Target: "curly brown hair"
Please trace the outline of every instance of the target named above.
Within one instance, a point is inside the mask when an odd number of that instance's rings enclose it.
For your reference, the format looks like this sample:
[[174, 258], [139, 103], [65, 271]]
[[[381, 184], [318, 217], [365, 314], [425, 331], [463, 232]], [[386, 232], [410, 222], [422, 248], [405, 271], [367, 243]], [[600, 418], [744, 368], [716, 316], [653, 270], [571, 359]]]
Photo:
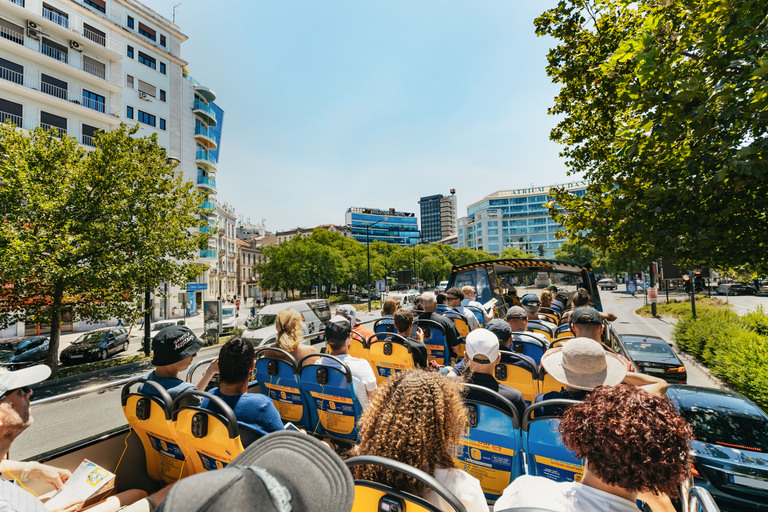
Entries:
[[554, 297], [553, 293], [549, 290], [546, 289], [542, 291], [540, 299], [540, 306], [543, 307], [550, 308]]
[[[402, 462], [434, 476], [436, 468], [450, 468], [454, 466], [452, 459], [467, 422], [460, 384], [438, 374], [419, 370], [407, 370], [390, 377], [377, 391], [371, 403], [361, 416], [361, 441], [354, 451], [354, 455], [377, 455]], [[416, 479], [396, 471], [376, 466], [362, 466], [357, 469], [357, 478], [383, 483], [399, 490], [419, 494], [424, 490]]]
[[599, 386], [581, 403], [571, 406], [563, 416], [559, 427], [565, 447], [576, 452], [577, 457], [588, 459], [588, 470], [605, 482], [633, 492], [646, 491], [657, 493], [665, 493], [673, 497], [677, 494], [678, 485], [688, 477], [690, 467], [689, 446], [688, 440], [693, 437], [691, 428], [676, 411], [668, 399], [656, 396], [632, 385], [622, 384], [615, 386]]
[[399, 300], [392, 298], [388, 298], [384, 303], [382, 309], [382, 316], [393, 315], [396, 310], [398, 309], [399, 305]]

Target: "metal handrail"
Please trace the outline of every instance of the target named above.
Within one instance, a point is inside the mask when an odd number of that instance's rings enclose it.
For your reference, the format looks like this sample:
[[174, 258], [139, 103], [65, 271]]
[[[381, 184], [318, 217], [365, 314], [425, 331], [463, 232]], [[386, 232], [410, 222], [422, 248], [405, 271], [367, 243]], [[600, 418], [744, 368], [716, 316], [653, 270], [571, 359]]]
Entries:
[[702, 487], [695, 486], [690, 488], [688, 493], [689, 501], [686, 512], [696, 512], [700, 511], [707, 512], [720, 512], [720, 509], [707, 489]]
[[90, 393], [100, 391], [127, 384], [129, 382], [137, 378], [134, 376], [115, 381], [91, 386], [70, 392], [42, 399], [31, 401], [30, 405], [33, 406], [41, 405], [60, 401]]

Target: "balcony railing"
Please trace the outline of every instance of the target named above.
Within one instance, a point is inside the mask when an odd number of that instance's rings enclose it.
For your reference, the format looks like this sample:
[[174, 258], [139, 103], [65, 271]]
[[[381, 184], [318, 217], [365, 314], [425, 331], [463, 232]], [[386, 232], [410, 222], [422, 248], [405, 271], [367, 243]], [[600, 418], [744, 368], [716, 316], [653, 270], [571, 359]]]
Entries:
[[4, 67], [0, 67], [0, 79], [10, 81], [18, 84], [23, 86], [23, 74], [10, 69]]
[[69, 21], [67, 17], [62, 15], [47, 8], [43, 7], [42, 11], [43, 17], [56, 23], [66, 28], [70, 27], [69, 26]]
[[212, 259], [216, 259], [217, 257], [217, 251], [215, 250], [201, 250], [200, 253], [200, 257], [203, 258]]
[[214, 226], [208, 225], [210, 226], [205, 226], [200, 228], [200, 231], [204, 233], [215, 233], [216, 229], [216, 227]]
[[213, 131], [203, 126], [202, 126], [197, 125], [195, 129], [195, 135], [202, 135], [215, 140], [214, 133]]
[[102, 46], [106, 47], [106, 38], [100, 34], [98, 34], [87, 28], [83, 28], [83, 36], [92, 41]]
[[16, 126], [18, 127], [22, 127], [22, 117], [17, 115], [1, 111], [0, 112], [0, 123], [6, 123], [8, 120]]
[[208, 201], [204, 201], [200, 206], [201, 209], [214, 210], [216, 209], [216, 204]]
[[212, 164], [217, 164], [217, 161], [215, 157], [204, 151], [197, 151], [196, 154], [196, 160], [204, 160], [211, 163]]
[[0, 25], [0, 37], [7, 39], [22, 45], [24, 44], [24, 37], [23, 33], [17, 31]]
[[211, 118], [216, 119], [215, 111], [209, 106], [200, 100], [196, 100], [194, 103], [193, 110], [200, 110], [206, 112]]
[[67, 135], [67, 130], [63, 128], [41, 122], [39, 126], [43, 128], [44, 130], [49, 131], [47, 130], [52, 130], [57, 133], [59, 137], [62, 137]]
[[102, 79], [106, 79], [106, 75], [105, 68], [98, 66], [94, 65], [84, 61], [82, 64], [82, 69], [87, 72]]
[[10, 0], [11, 2], [21, 6], [22, 7], [26, 6], [25, 5], [25, 1], [23, 0]]
[[96, 146], [95, 141], [95, 137], [86, 135], [82, 135], [82, 144], [85, 145], [89, 146], [94, 147]]
[[88, 108], [95, 110], [104, 114], [105, 110], [105, 104], [103, 101], [99, 101], [92, 98], [86, 97], [84, 96], [82, 99], [82, 104]]
[[214, 187], [216, 187], [216, 183], [215, 179], [203, 176], [198, 176], [197, 179], [197, 184], [208, 185]]
[[45, 55], [53, 58], [62, 62], [67, 63], [68, 61], [68, 54], [57, 49], [44, 43], [40, 43], [40, 51]]

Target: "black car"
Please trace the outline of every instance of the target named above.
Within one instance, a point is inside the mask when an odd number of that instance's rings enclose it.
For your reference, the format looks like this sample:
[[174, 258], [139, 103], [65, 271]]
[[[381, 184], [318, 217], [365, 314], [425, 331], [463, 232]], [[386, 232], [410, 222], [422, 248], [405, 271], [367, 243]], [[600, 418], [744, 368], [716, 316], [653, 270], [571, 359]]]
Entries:
[[129, 343], [129, 338], [128, 329], [124, 327], [116, 327], [114, 328], [104, 328], [91, 331], [83, 334], [68, 347], [61, 352], [60, 357], [62, 364], [77, 364], [84, 361], [91, 360], [105, 360], [112, 354], [121, 351], [127, 350]]
[[671, 383], [685, 384], [687, 380], [687, 373], [684, 365], [665, 340], [657, 337], [641, 335], [622, 335], [625, 347], [631, 355], [641, 372], [661, 378]]
[[711, 494], [722, 511], [734, 511], [745, 512], [768, 511], [768, 416], [758, 407], [742, 395], [734, 392], [708, 388], [680, 385], [670, 385], [666, 393], [680, 414], [692, 427], [695, 439], [690, 442], [694, 457], [692, 471], [694, 485], [706, 488]]
[[12, 370], [27, 366], [46, 359], [48, 353], [49, 343], [49, 338], [42, 336], [34, 336], [32, 337], [9, 340], [12, 348], [9, 350], [2, 350], [7, 342], [2, 343], [0, 356], [0, 363]]

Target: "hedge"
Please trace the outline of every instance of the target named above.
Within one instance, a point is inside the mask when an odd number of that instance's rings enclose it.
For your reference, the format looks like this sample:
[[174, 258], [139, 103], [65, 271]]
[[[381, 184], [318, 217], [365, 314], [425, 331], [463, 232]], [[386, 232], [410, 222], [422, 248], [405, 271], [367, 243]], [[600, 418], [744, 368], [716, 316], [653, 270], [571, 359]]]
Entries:
[[768, 317], [761, 307], [741, 317], [728, 311], [701, 314], [696, 320], [690, 315], [683, 317], [677, 324], [673, 333], [674, 340], [680, 348], [702, 360], [709, 368], [713, 375], [717, 376], [764, 409], [768, 411]]

